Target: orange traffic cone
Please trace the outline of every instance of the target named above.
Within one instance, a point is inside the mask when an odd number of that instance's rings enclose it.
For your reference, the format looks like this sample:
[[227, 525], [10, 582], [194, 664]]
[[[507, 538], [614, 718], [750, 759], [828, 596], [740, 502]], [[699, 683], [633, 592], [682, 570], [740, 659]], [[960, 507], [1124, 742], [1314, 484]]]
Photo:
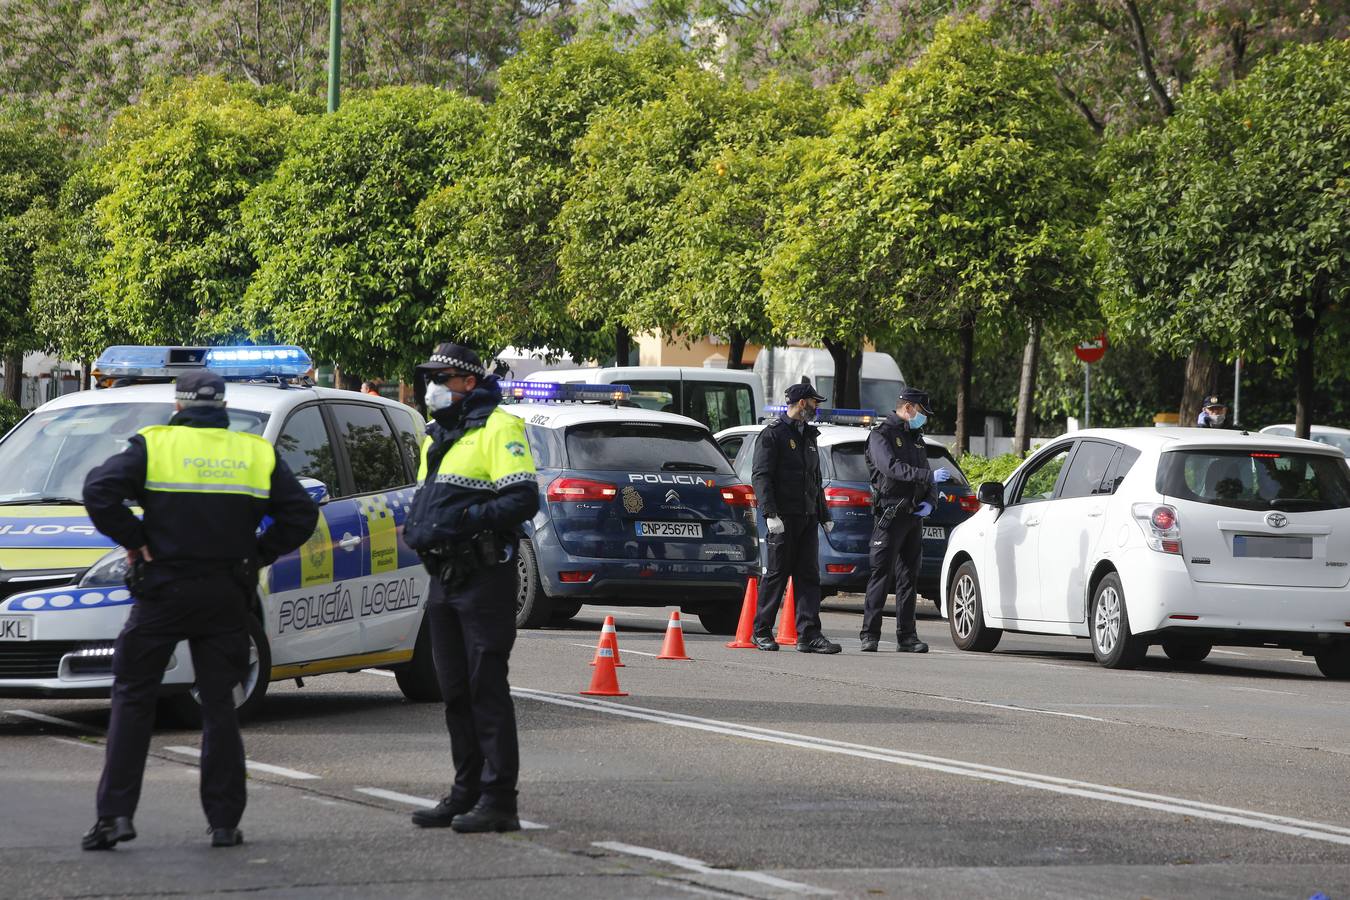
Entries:
[[743, 601], [743, 605], [735, 639], [731, 642], [726, 643], [726, 647], [734, 649], [756, 649], [752, 641], [754, 621], [757, 608], [757, 578], [751, 576], [747, 582]]
[[795, 621], [795, 598], [793, 581], [790, 579], [787, 586], [785, 599], [781, 607], [781, 611], [778, 632], [775, 639], [780, 645], [795, 645], [798, 641], [798, 634]]
[[613, 664], [617, 667], [624, 667], [620, 656], [614, 619], [611, 614], [605, 619], [597, 645], [596, 654], [590, 665], [595, 666], [599, 661], [602, 649], [609, 648], [612, 652]]
[[657, 659], [686, 660], [692, 659], [686, 653], [683, 636], [682, 624], [679, 610], [677, 609], [672, 612], [661, 651]]
[[614, 652], [610, 647], [605, 646], [598, 649], [594, 672], [589, 689], [578, 692], [583, 695], [600, 696], [628, 696], [627, 692], [620, 691], [614, 660]]

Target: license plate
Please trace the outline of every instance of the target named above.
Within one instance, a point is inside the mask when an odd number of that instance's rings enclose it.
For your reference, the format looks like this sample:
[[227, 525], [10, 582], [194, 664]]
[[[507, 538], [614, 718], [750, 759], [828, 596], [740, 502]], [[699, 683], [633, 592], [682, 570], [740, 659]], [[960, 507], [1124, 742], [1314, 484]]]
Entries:
[[636, 524], [636, 532], [639, 537], [686, 538], [701, 539], [703, 535], [702, 524], [694, 522], [666, 522], [640, 521]]
[[0, 641], [30, 641], [32, 637], [31, 625], [32, 621], [31, 617], [23, 616], [6, 616], [0, 618]]
[[946, 536], [945, 529], [940, 526], [923, 526], [922, 539], [945, 540]]
[[1239, 558], [1313, 559], [1312, 537], [1298, 536], [1245, 535], [1239, 534], [1233, 537], [1233, 556]]

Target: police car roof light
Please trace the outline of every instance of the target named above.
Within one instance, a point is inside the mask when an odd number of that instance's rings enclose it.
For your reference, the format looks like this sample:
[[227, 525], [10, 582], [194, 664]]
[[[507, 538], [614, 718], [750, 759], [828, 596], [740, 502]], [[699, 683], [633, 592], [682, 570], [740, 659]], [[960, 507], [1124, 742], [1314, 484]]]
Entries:
[[[815, 421], [826, 424], [872, 426], [879, 420], [875, 411], [870, 409], [829, 408], [821, 407], [816, 410]], [[787, 410], [787, 405], [767, 405], [763, 409], [765, 416], [780, 416], [785, 414]]]
[[629, 398], [632, 389], [626, 385], [604, 384], [572, 384], [526, 381], [501, 381], [500, 386], [504, 400], [519, 402], [621, 402]]
[[163, 346], [121, 346], [108, 347], [96, 360], [93, 369], [102, 378], [156, 379], [161, 380], [174, 378], [186, 369], [205, 367], [228, 379], [293, 378], [307, 374], [313, 363], [304, 350], [294, 346], [171, 347]]

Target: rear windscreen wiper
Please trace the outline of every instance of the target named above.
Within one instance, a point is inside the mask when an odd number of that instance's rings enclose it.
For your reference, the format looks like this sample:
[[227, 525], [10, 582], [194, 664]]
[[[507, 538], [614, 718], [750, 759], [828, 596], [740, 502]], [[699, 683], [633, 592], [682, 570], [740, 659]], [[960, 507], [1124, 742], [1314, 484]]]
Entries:
[[671, 461], [663, 463], [661, 467], [663, 471], [684, 471], [717, 472], [717, 467], [713, 465], [696, 462]]

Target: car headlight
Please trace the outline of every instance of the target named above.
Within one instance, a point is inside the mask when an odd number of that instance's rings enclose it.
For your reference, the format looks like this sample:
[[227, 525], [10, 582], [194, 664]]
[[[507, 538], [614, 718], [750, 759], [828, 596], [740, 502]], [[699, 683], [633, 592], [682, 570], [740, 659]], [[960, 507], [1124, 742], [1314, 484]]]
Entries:
[[78, 584], [80, 588], [93, 587], [124, 586], [130, 565], [128, 561], [125, 549], [118, 547], [106, 555], [87, 571]]

